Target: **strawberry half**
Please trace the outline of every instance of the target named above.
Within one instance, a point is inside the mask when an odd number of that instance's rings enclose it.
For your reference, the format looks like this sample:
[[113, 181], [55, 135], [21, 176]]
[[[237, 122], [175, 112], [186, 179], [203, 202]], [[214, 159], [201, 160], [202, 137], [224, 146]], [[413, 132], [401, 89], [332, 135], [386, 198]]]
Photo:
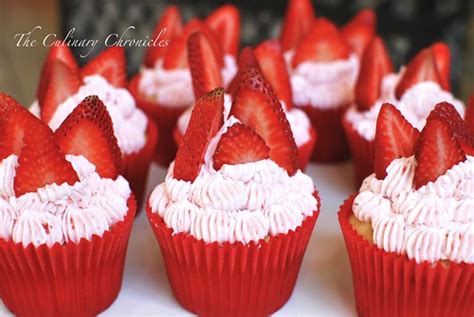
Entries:
[[218, 170], [225, 164], [233, 165], [254, 162], [269, 158], [270, 150], [261, 137], [251, 129], [243, 124], [235, 123], [223, 134], [216, 148], [213, 158], [214, 163], [213, 165], [216, 170]]
[[461, 149], [448, 123], [444, 120], [436, 116], [432, 116], [427, 119], [427, 123], [421, 133], [418, 141], [416, 145], [415, 154], [416, 162], [414, 184], [417, 189], [430, 182], [434, 181], [440, 176], [446, 173], [447, 170], [466, 159], [465, 155]]
[[206, 150], [210, 141], [222, 126], [223, 122], [224, 98], [224, 92], [222, 88], [216, 88], [216, 89], [204, 95], [197, 100], [194, 106], [189, 123], [176, 155], [173, 172], [175, 178], [186, 181], [193, 181], [197, 176], [203, 163]]
[[240, 14], [238, 10], [234, 5], [227, 4], [220, 7], [210, 14], [205, 21], [213, 33], [220, 44], [223, 52], [236, 57], [238, 52], [240, 36]]
[[443, 89], [447, 91], [451, 90], [450, 76], [451, 66], [451, 56], [449, 47], [446, 43], [442, 42], [437, 42], [433, 44], [432, 43], [431, 48], [434, 56], [434, 60], [440, 77], [440, 84]]
[[96, 96], [88, 96], [80, 103], [55, 132], [55, 138], [58, 145], [64, 153], [78, 155], [82, 155], [88, 159], [88, 161], [95, 165], [97, 173], [102, 177], [111, 178], [116, 178], [119, 173], [121, 161], [121, 153], [114, 134], [112, 122], [106, 108], [100, 99]]
[[287, 109], [292, 109], [292, 94], [289, 76], [288, 73], [280, 44], [277, 40], [269, 40], [260, 44], [255, 50], [255, 54], [265, 79], [272, 87], [276, 93], [279, 100], [283, 100], [285, 102]]
[[0, 136], [1, 134], [0, 143], [0, 160], [5, 158], [12, 154], [19, 155], [24, 144], [24, 135], [27, 130], [34, 130], [39, 121], [37, 118], [21, 105], [13, 98], [0, 92]]
[[441, 85], [441, 80], [435, 63], [434, 58], [433, 52], [431, 48], [425, 48], [418, 53], [410, 62], [407, 66], [396, 88], [395, 93], [397, 99], [400, 99], [405, 92], [411, 87], [418, 83], [425, 81], [432, 81], [437, 83]]
[[357, 106], [360, 111], [364, 111], [369, 110], [376, 101], [380, 97], [383, 77], [393, 71], [393, 66], [386, 48], [381, 38], [377, 36], [370, 42], [365, 51], [362, 58], [360, 70], [356, 84], [355, 91], [355, 98]]
[[469, 99], [468, 105], [466, 109], [465, 117], [465, 121], [468, 128], [471, 134], [474, 135], [474, 94], [472, 94]]
[[234, 94], [238, 87], [240, 82], [240, 75], [243, 71], [249, 67], [255, 68], [260, 70], [259, 63], [256, 58], [253, 49], [250, 47], [245, 47], [241, 52], [238, 61], [238, 72], [233, 79], [229, 85], [227, 91], [230, 95]]
[[182, 33], [174, 40], [169, 45], [164, 57], [163, 67], [166, 69], [179, 69], [188, 68], [187, 43], [188, 39], [192, 33], [199, 32], [205, 34], [209, 41], [215, 56], [216, 56], [219, 67], [220, 68], [224, 65], [222, 51], [212, 32], [204, 22], [196, 18], [189, 21], [184, 28]]
[[67, 161], [54, 140], [53, 131], [46, 125], [36, 118], [36, 124], [25, 131], [24, 140], [24, 145], [21, 150], [18, 160], [18, 165], [14, 181], [14, 189], [17, 197], [29, 192], [34, 192], [38, 189], [46, 185], [54, 183], [58, 185], [65, 183], [72, 185], [79, 180], [79, 179], [70, 162]]
[[377, 19], [376, 15], [374, 11], [369, 9], [362, 10], [351, 20], [341, 29], [342, 36], [344, 37], [353, 52], [354, 51], [361, 58], [365, 49], [374, 36], [375, 35]]
[[60, 45], [60, 41], [55, 41], [51, 47], [48, 54], [46, 59], [43, 65], [36, 94], [39, 104], [43, 103], [45, 96], [46, 89], [50, 74], [51, 70], [51, 65], [52, 61], [56, 60], [60, 60], [68, 66], [75, 72], [79, 72], [79, 67], [69, 47], [65, 45]]
[[439, 118], [448, 124], [454, 136], [465, 153], [469, 155], [474, 155], [474, 136], [469, 132], [466, 124], [460, 115], [456, 110], [453, 105], [447, 102], [441, 102], [435, 106], [434, 110], [430, 113], [427, 120], [433, 117]]
[[208, 92], [218, 87], [223, 87], [222, 79], [216, 56], [215, 56], [208, 38], [203, 33], [197, 32], [191, 35], [188, 40], [188, 62], [191, 73], [194, 92], [196, 99]]
[[347, 59], [349, 56], [349, 49], [344, 39], [334, 24], [327, 19], [323, 18], [317, 18], [312, 26], [312, 30], [305, 36], [296, 50], [292, 62], [292, 66], [295, 67], [301, 63], [306, 61], [323, 62], [328, 62], [340, 59]]
[[127, 75], [126, 66], [125, 49], [122, 47], [114, 46], [104, 50], [97, 56], [85, 65], [81, 70], [82, 79], [87, 76], [98, 74], [107, 79], [110, 84], [116, 87], [127, 87]]
[[242, 72], [239, 87], [234, 96], [233, 102], [230, 114], [241, 120], [239, 121], [254, 130], [257, 134], [261, 136], [267, 146], [270, 147], [270, 158], [287, 171], [289, 175], [294, 175], [298, 168], [298, 154], [297, 149], [290, 126], [287, 120], [280, 103], [270, 86], [264, 79], [260, 71], [254, 68], [248, 68]]
[[50, 71], [50, 75], [47, 84], [43, 101], [40, 105], [41, 111], [41, 119], [45, 122], [49, 122], [54, 114], [58, 106], [73, 94], [77, 92], [82, 83], [79, 72], [75, 71], [59, 60], [55, 60], [51, 62]]
[[[159, 36], [161, 40], [167, 40], [169, 45], [182, 31], [182, 19], [181, 14], [179, 8], [175, 5], [169, 5], [165, 10], [162, 15], [160, 19], [156, 25], [151, 39], [156, 40]], [[146, 67], [154, 67], [156, 61], [163, 57], [167, 49], [167, 46], [158, 46], [159, 40], [155, 46], [151, 46], [147, 48], [145, 52], [144, 63]]]
[[315, 12], [311, 0], [290, 0], [286, 12], [281, 33], [280, 40], [282, 44], [282, 48], [284, 52], [296, 48], [311, 29], [314, 20]]
[[376, 125], [375, 145], [374, 164], [375, 174], [378, 179], [383, 179], [387, 174], [386, 170], [389, 164], [394, 160], [403, 157], [413, 156], [415, 144], [419, 134], [418, 130], [412, 126], [394, 106], [388, 103], [384, 103], [379, 113]]

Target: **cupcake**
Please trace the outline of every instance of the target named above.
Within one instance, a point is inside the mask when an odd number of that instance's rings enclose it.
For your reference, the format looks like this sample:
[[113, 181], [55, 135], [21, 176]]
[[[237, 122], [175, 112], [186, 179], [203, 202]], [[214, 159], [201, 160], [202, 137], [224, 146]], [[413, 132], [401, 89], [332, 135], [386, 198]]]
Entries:
[[138, 202], [138, 207], [142, 203], [144, 191], [158, 136], [158, 131], [153, 121], [148, 119], [145, 113], [137, 107], [134, 98], [127, 89], [125, 52], [123, 48], [112, 47], [105, 50], [79, 70], [70, 50], [67, 46], [53, 46], [44, 64], [37, 94], [39, 110], [34, 104], [32, 111], [38, 113], [42, 120], [48, 124], [53, 130], [57, 129], [65, 119], [86, 96], [97, 95], [105, 105], [111, 117], [115, 133], [122, 155], [121, 174], [128, 180]]
[[355, 90], [355, 102], [346, 113], [343, 124], [349, 143], [354, 165], [356, 186], [360, 185], [363, 179], [373, 172], [374, 152], [374, 143], [377, 117], [381, 106], [384, 102], [390, 102], [398, 108], [411, 124], [418, 129], [422, 129], [429, 113], [437, 103], [444, 101], [450, 102], [463, 117], [464, 113], [464, 105], [449, 92], [450, 84], [449, 80], [450, 58], [449, 49], [445, 44], [440, 42], [420, 51], [406, 67], [402, 67], [398, 73], [393, 73], [393, 68], [387, 51], [381, 39], [377, 37], [369, 44], [365, 52]]
[[[163, 14], [155, 29], [155, 39], [160, 34], [167, 41], [167, 45], [162, 47], [150, 47], [145, 54], [145, 63], [138, 74], [131, 80], [130, 89], [140, 107], [156, 122], [160, 132], [160, 137], [156, 151], [156, 161], [162, 165], [166, 166], [174, 159], [176, 152], [176, 146], [173, 139], [173, 133], [178, 117], [189, 107], [194, 103], [193, 86], [187, 58], [187, 41], [190, 35], [197, 31], [205, 34], [211, 42], [212, 50], [217, 57], [221, 77], [225, 87], [236, 73], [235, 55], [238, 49], [240, 33], [240, 19], [238, 10], [234, 6], [226, 5], [213, 12], [205, 21], [193, 19], [183, 27], [179, 10], [176, 6], [169, 6]], [[166, 32], [162, 34], [165, 28]]]
[[299, 170], [297, 148], [280, 103], [257, 69], [249, 68], [241, 74], [241, 83], [234, 97], [229, 117], [223, 121], [224, 93], [220, 87], [196, 100], [188, 127], [178, 150], [176, 159], [170, 166], [165, 182], [157, 186], [151, 194], [147, 207], [147, 214], [160, 246], [173, 293], [183, 307], [196, 314], [203, 316], [266, 316], [278, 310], [291, 296], [305, 251], [319, 211], [319, 199], [311, 179]]
[[113, 303], [120, 290], [128, 241], [136, 209], [135, 199], [126, 180], [120, 175], [120, 150], [113, 132], [112, 123], [105, 107], [96, 96], [87, 98], [72, 112], [55, 132], [7, 95], [0, 93], [0, 160], [0, 281], [0, 295], [7, 308], [17, 316], [88, 316], [97, 315]]
[[[239, 59], [239, 72], [243, 71], [250, 63], [254, 67], [258, 67], [262, 72], [266, 81], [268, 82], [275, 92], [283, 108], [292, 131], [298, 149], [299, 167], [302, 171], [306, 168], [316, 140], [316, 132], [312, 126], [310, 120], [303, 110], [293, 107], [290, 83], [280, 46], [278, 41], [269, 40], [262, 43], [255, 49], [255, 54], [251, 48], [245, 48], [242, 53]], [[192, 106], [180, 116], [174, 136], [178, 146], [186, 130], [192, 111]], [[224, 120], [226, 120], [230, 112], [232, 101], [232, 93], [234, 93], [239, 80], [237, 75], [234, 79], [228, 91], [224, 96]], [[208, 74], [211, 67], [202, 63], [190, 68], [194, 83], [198, 83], [203, 81], [202, 69], [206, 69]], [[207, 80], [209, 84], [206, 86], [214, 88], [219, 86], [216, 80]], [[207, 61], [213, 60], [208, 56], [204, 59]], [[216, 78], [218, 74], [214, 71], [215, 75], [211, 77]], [[189, 56], [191, 56], [191, 47], [189, 50]]]
[[362, 316], [472, 316], [474, 312], [474, 272], [473, 268], [474, 260], [474, 135], [470, 134], [455, 108], [449, 103], [439, 103], [429, 116], [421, 133], [409, 123], [395, 106], [387, 103], [382, 106], [379, 114], [375, 139], [375, 173], [365, 179], [358, 193], [353, 194], [340, 208], [339, 219], [346, 244], [352, 269], [356, 303], [358, 314]]

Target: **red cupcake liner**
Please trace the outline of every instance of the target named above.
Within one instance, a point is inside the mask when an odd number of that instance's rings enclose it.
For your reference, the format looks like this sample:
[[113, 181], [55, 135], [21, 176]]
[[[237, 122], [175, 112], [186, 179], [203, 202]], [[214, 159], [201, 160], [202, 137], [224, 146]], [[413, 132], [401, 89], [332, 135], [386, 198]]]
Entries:
[[[201, 316], [266, 316], [278, 310], [287, 302], [293, 291], [306, 248], [319, 212], [315, 211], [311, 217], [307, 217], [299, 227], [287, 234], [282, 234], [245, 245], [239, 242], [234, 244], [226, 243], [220, 244], [216, 243], [208, 244], [189, 235], [183, 233], [173, 234], [173, 230], [169, 229], [157, 213], [152, 213], [147, 203], [147, 214], [160, 246], [171, 287], [178, 302], [186, 309]], [[314, 196], [318, 199], [318, 210], [320, 205], [317, 191]]]
[[338, 162], [347, 160], [349, 157], [349, 149], [343, 129], [341, 121], [349, 105], [339, 107], [332, 109], [321, 109], [314, 107], [311, 105], [296, 105], [307, 113], [310, 119], [313, 127], [316, 129], [318, 136], [311, 158], [312, 161], [323, 162]]
[[37, 247], [30, 244], [26, 247], [8, 240], [0, 239], [0, 294], [4, 304], [17, 316], [93, 316], [103, 311], [111, 305], [117, 297], [121, 287], [126, 251], [136, 209], [135, 199], [132, 194], [128, 201], [129, 210], [124, 220], [113, 225], [110, 230], [105, 232], [102, 237], [94, 235], [91, 240], [82, 239], [79, 243], [69, 242], [61, 245], [57, 244], [51, 247], [44, 245]]
[[139, 92], [138, 87], [140, 77], [137, 75], [130, 80], [129, 90], [136, 100], [137, 106], [146, 112], [148, 116], [154, 120], [159, 130], [159, 137], [154, 158], [157, 163], [163, 166], [168, 166], [171, 161], [175, 158], [177, 148], [172, 134], [179, 117], [188, 107], [170, 107], [159, 104], [143, 97], [141, 93]]
[[123, 156], [121, 163], [121, 173], [128, 181], [137, 201], [138, 211], [142, 205], [144, 197], [144, 193], [148, 177], [149, 171], [154, 155], [158, 138], [158, 130], [155, 124], [152, 120], [149, 120], [146, 131], [146, 142], [143, 148], [138, 152]]
[[343, 121], [343, 125], [348, 141], [351, 154], [355, 178], [354, 181], [356, 188], [359, 188], [365, 178], [370, 175], [374, 172], [374, 162], [375, 142], [367, 140], [356, 131], [351, 122], [344, 118]]
[[[317, 139], [317, 134], [314, 128], [310, 126], [310, 140], [303, 144], [298, 147], [299, 168], [303, 171], [305, 170], [308, 163], [316, 141]], [[173, 132], [173, 139], [178, 147], [183, 137], [183, 136], [179, 129], [176, 126]]]
[[352, 270], [356, 304], [359, 316], [396, 316], [400, 317], [417, 316], [433, 317], [438, 316], [463, 316], [470, 317], [474, 316], [474, 270], [472, 264], [462, 264], [450, 263], [448, 267], [439, 262], [435, 264], [425, 262], [418, 264], [404, 255], [386, 252], [375, 245], [365, 240], [354, 230], [349, 222], [349, 218], [352, 213], [352, 204], [356, 195], [354, 193], [340, 208], [338, 216], [348, 252]]

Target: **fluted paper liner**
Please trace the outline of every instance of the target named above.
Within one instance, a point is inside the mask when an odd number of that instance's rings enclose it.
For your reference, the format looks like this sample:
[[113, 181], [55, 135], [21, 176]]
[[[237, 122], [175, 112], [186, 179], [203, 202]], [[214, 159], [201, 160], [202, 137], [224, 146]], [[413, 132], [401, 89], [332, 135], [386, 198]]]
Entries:
[[137, 209], [140, 210], [143, 202], [145, 187], [147, 182], [149, 171], [154, 155], [157, 142], [159, 138], [157, 128], [154, 122], [149, 118], [146, 130], [146, 142], [143, 148], [139, 151], [122, 157], [121, 166], [121, 173], [128, 181], [137, 201]]
[[455, 263], [444, 264], [440, 262], [433, 264], [427, 262], [417, 263], [403, 254], [390, 253], [383, 250], [365, 240], [354, 230], [349, 222], [349, 218], [352, 213], [352, 204], [356, 194], [353, 194], [341, 207], [338, 214], [352, 269], [354, 287], [357, 311], [360, 316], [395, 316], [399, 317], [410, 316], [424, 316], [428, 317], [445, 316], [470, 317], [474, 316], [474, 275], [473, 264]]
[[266, 316], [276, 311], [284, 305], [292, 294], [306, 248], [308, 244], [313, 228], [319, 214], [320, 206], [318, 195], [315, 191], [314, 196], [318, 199], [318, 210], [304, 220], [302, 225], [287, 234], [282, 234], [245, 245], [239, 242], [235, 243], [206, 243], [202, 240], [198, 240], [191, 235], [182, 233], [174, 234], [172, 229], [168, 228], [164, 222], [157, 213], [152, 213], [149, 204], [147, 204], [147, 214], [160, 246], [171, 287], [176, 298], [181, 305], [188, 310], [201, 316]]
[[183, 107], [171, 107], [157, 103], [144, 97], [139, 91], [138, 86], [140, 78], [140, 75], [135, 75], [130, 82], [129, 89], [136, 101], [138, 107], [145, 111], [150, 118], [152, 118], [157, 126], [159, 131], [159, 137], [154, 158], [157, 163], [167, 167], [172, 160], [174, 160], [176, 154], [177, 148], [173, 138], [173, 130], [175, 127], [179, 117], [190, 105]]
[[16, 316], [94, 316], [101, 312], [111, 305], [116, 298], [121, 287], [125, 257], [130, 233], [136, 209], [135, 199], [132, 194], [128, 201], [129, 210], [124, 220], [113, 225], [110, 230], [105, 232], [102, 237], [94, 235], [91, 240], [82, 239], [79, 243], [69, 242], [62, 245], [58, 243], [51, 247], [44, 245], [36, 247], [31, 244], [25, 247], [20, 243], [15, 243], [10, 240], [0, 239], [0, 294], [5, 304]]

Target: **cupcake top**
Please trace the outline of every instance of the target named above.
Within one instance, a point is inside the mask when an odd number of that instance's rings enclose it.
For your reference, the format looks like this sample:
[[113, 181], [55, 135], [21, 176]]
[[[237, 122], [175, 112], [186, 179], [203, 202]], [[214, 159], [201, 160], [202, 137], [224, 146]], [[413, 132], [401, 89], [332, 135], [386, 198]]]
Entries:
[[[451, 103], [462, 116], [464, 116], [464, 104], [449, 92], [449, 72], [435, 71], [429, 71], [440, 65], [449, 64], [449, 48], [442, 43], [437, 43], [430, 47], [421, 51], [405, 68], [403, 66], [399, 73], [394, 73], [389, 56], [381, 39], [376, 37], [368, 46], [362, 61], [361, 69], [356, 88], [356, 103], [347, 111], [346, 118], [361, 136], [370, 141], [374, 141], [377, 117], [383, 102], [389, 102], [398, 108], [410, 123], [419, 130], [425, 126], [427, 116], [436, 104], [445, 101]], [[443, 50], [448, 50], [448, 55], [438, 53], [439, 47], [443, 47]], [[416, 74], [426, 74], [420, 76]]]
[[419, 263], [427, 261], [432, 263], [443, 260], [455, 262], [474, 263], [474, 159], [474, 136], [469, 134], [463, 121], [453, 106], [447, 103], [440, 103], [429, 116], [426, 125], [421, 133], [411, 126], [393, 105], [383, 104], [378, 120], [376, 139], [376, 154], [375, 173], [365, 179], [353, 204], [354, 215], [361, 221], [370, 222], [373, 230], [373, 241], [378, 247], [388, 252], [402, 253]]
[[69, 60], [60, 59], [54, 51], [61, 51], [62, 56], [67, 52], [72, 55], [67, 46], [53, 47], [44, 65], [39, 87], [44, 87], [39, 93], [38, 98], [40, 116], [53, 130], [57, 129], [64, 120], [84, 98], [90, 95], [97, 95], [104, 103], [112, 119], [115, 135], [122, 153], [126, 155], [138, 152], [143, 148], [146, 142], [146, 131], [148, 120], [144, 112], [137, 107], [134, 99], [126, 88], [126, 67], [124, 48], [112, 47], [105, 50], [80, 70]]
[[[220, 7], [204, 21], [197, 19], [192, 19], [183, 28], [180, 10], [175, 6], [169, 6], [155, 27], [153, 38], [166, 37], [167, 45], [148, 48], [145, 54], [144, 66], [141, 71], [138, 85], [140, 93], [146, 98], [166, 107], [187, 107], [193, 104], [195, 97], [187, 55], [188, 48], [187, 43], [188, 39], [192, 33], [199, 32], [203, 33], [211, 43], [211, 49], [218, 61], [220, 75], [224, 88], [228, 85], [237, 72], [235, 57], [237, 53], [240, 35], [239, 29], [240, 25], [240, 18], [238, 10], [232, 4]], [[229, 20], [229, 23], [219, 24], [221, 19]], [[232, 25], [234, 29], [226, 29]]]
[[157, 213], [175, 233], [184, 232], [210, 243], [237, 242], [248, 243], [294, 230], [309, 216], [318, 210], [318, 204], [314, 195], [314, 186], [310, 178], [297, 169], [297, 149], [287, 120], [276, 97], [257, 69], [250, 67], [240, 77], [241, 85], [235, 95], [229, 117], [224, 121], [222, 115], [224, 108], [224, 94], [222, 89], [217, 89], [205, 95], [197, 100], [187, 129], [177, 154], [176, 160], [171, 165], [164, 183], [157, 186], [151, 196], [149, 202], [152, 212]]
[[[11, 97], [0, 94], [0, 109], [1, 117], [0, 130], [5, 141], [0, 147], [1, 156], [0, 171], [0, 238], [22, 244], [26, 247], [30, 244], [35, 246], [46, 245], [51, 248], [55, 243], [62, 244], [70, 242], [79, 243], [81, 239], [91, 240], [93, 235], [101, 236], [116, 223], [122, 221], [128, 212], [127, 202], [131, 194], [128, 183], [122, 176], [118, 176], [120, 160], [120, 151], [113, 133], [111, 120], [104, 105], [96, 96], [87, 98], [71, 113], [57, 130], [53, 133], [50, 128], [23, 108]], [[20, 141], [12, 136], [24, 135]]]

